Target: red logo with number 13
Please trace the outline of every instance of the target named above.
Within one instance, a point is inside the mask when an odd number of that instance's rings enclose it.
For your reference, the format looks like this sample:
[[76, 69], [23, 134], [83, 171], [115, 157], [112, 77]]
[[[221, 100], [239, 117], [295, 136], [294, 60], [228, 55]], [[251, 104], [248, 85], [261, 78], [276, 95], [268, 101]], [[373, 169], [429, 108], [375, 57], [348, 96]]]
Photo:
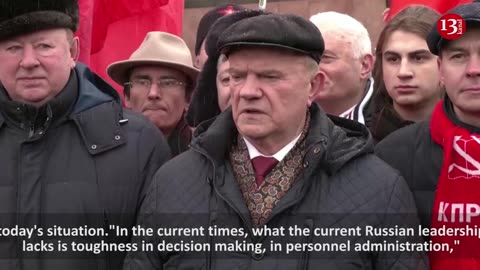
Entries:
[[458, 38], [462, 36], [465, 32], [466, 28], [466, 25], [464, 20], [460, 15], [456, 14], [444, 14], [439, 20], [437, 24], [437, 29], [440, 35], [444, 38], [449, 40], [453, 40]]

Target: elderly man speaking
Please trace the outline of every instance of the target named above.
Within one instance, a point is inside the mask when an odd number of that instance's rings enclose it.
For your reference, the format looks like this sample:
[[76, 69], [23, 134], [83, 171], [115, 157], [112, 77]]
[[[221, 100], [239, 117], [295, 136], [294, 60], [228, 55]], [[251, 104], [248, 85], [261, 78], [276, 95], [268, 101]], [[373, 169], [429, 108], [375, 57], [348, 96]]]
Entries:
[[[258, 235], [261, 228], [276, 228], [277, 233], [295, 226], [305, 229], [325, 228], [380, 227], [418, 227], [418, 219], [412, 196], [404, 180], [391, 168], [372, 154], [373, 146], [368, 130], [362, 124], [337, 117], [329, 118], [314, 102], [315, 95], [322, 89], [324, 77], [318, 70], [318, 64], [324, 49], [324, 43], [320, 32], [311, 22], [295, 15], [260, 13], [250, 17], [251, 11], [244, 11], [244, 18], [232, 23], [221, 35], [217, 43], [218, 49], [227, 56], [230, 62], [231, 86], [231, 107], [220, 114], [213, 123], [193, 140], [191, 149], [162, 167], [157, 173], [148, 195], [143, 204], [138, 220], [141, 227], [230, 228], [228, 235], [214, 233], [219, 230], [212, 230], [199, 237], [192, 246], [187, 238], [181, 240], [169, 237], [136, 237], [134, 243], [150, 243], [156, 248], [152, 251], [129, 252], [123, 269], [397, 269], [421, 269], [426, 267], [424, 253], [416, 251], [372, 252], [353, 251], [313, 252], [302, 245], [326, 242], [324, 238], [308, 235], [295, 238], [300, 247], [288, 253], [270, 248], [273, 242], [290, 248], [296, 235], [277, 237], [273, 234]], [[366, 239], [361, 234], [359, 239], [352, 235], [351, 242], [382, 242], [389, 239], [380, 235]], [[333, 243], [341, 242], [340, 236], [330, 235], [329, 240]], [[210, 244], [199, 250], [195, 243]], [[397, 236], [394, 240], [407, 241], [403, 236]], [[168, 248], [165, 242], [176, 244]], [[231, 19], [226, 16], [218, 21]]]

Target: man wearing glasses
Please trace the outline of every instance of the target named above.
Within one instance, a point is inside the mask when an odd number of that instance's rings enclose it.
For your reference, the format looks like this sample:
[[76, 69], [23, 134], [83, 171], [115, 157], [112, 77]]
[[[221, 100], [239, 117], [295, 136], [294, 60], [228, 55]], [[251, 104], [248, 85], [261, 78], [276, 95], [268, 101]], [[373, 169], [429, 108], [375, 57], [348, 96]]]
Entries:
[[184, 41], [179, 37], [163, 32], [149, 32], [138, 49], [126, 60], [113, 63], [107, 69], [109, 76], [116, 82], [124, 86], [125, 103], [128, 108], [141, 113], [157, 126], [167, 138], [173, 156], [177, 155], [186, 150], [191, 139], [192, 132], [184, 120], [184, 114], [188, 106], [196, 78], [199, 72], [193, 65], [190, 52]]

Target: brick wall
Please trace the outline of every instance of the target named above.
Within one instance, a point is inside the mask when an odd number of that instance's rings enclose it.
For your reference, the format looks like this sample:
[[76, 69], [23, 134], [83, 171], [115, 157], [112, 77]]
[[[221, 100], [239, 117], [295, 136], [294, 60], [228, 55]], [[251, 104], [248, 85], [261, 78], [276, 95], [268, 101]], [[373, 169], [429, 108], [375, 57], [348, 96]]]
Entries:
[[[267, 1], [267, 11], [282, 13], [292, 13], [300, 15], [308, 19], [312, 15], [322, 11], [335, 11], [348, 14], [363, 23], [368, 30], [372, 40], [372, 46], [375, 47], [378, 36], [383, 26], [382, 17], [382, 13], [385, 8], [385, 0], [307, 0], [287, 1], [277, 0], [277, 1]], [[199, 21], [205, 12], [212, 8], [216, 3], [220, 3], [223, 1], [203, 1], [203, 4], [198, 4], [197, 0], [186, 0], [185, 5], [183, 28], [183, 37], [191, 50], [193, 52], [195, 42], [197, 26]], [[224, 1], [227, 2], [237, 2], [249, 8], [258, 8], [258, 4], [248, 4], [249, 0], [245, 5], [245, 1]]]

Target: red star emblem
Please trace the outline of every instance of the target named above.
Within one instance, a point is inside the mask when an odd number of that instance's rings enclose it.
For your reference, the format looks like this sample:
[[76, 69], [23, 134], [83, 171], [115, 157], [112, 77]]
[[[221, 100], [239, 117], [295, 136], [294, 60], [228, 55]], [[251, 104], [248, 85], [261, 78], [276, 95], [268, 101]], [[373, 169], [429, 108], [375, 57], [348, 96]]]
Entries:
[[234, 7], [230, 5], [228, 6], [224, 9], [223, 10], [219, 10], [218, 13], [225, 15], [231, 14], [236, 12], [237, 11], [233, 8]]

